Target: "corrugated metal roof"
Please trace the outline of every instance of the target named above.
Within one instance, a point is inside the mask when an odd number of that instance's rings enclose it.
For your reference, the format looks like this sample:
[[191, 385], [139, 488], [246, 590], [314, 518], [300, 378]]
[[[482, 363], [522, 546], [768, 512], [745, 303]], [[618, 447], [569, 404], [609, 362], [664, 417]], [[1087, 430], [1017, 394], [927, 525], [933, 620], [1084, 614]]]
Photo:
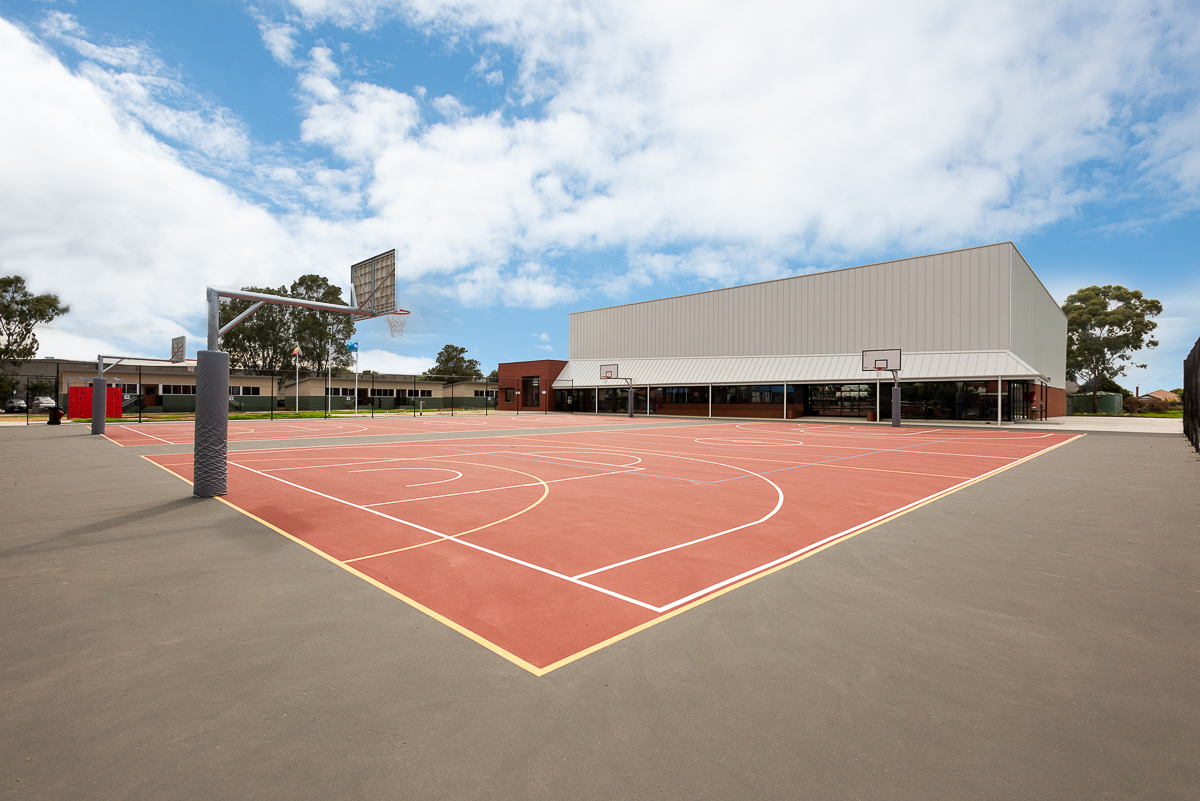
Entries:
[[[601, 364], [618, 363], [620, 374], [643, 386], [678, 386], [712, 384], [793, 383], [853, 383], [873, 380], [875, 374], [861, 370], [861, 353], [850, 354], [806, 356], [610, 359], [571, 359], [553, 384], [555, 388], [609, 386], [617, 386], [613, 381], [603, 382], [598, 378]], [[901, 381], [987, 380], [1002, 376], [1006, 379], [1029, 380], [1048, 380], [1009, 351], [904, 353]]]

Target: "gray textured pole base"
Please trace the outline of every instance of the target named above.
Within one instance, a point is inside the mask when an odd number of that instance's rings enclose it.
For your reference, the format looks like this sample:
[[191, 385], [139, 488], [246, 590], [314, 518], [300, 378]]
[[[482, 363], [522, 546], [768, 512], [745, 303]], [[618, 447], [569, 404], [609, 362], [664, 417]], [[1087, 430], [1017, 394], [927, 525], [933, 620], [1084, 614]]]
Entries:
[[105, 434], [106, 428], [107, 379], [97, 377], [92, 380], [92, 405], [91, 434]]
[[194, 445], [194, 474], [193, 493], [195, 497], [212, 497], [225, 495], [227, 491], [228, 395], [229, 375], [229, 354], [220, 351], [209, 350], [197, 352], [196, 379], [196, 411]]
[[899, 384], [893, 386], [892, 391], [892, 427], [900, 427], [901, 405], [901, 396]]

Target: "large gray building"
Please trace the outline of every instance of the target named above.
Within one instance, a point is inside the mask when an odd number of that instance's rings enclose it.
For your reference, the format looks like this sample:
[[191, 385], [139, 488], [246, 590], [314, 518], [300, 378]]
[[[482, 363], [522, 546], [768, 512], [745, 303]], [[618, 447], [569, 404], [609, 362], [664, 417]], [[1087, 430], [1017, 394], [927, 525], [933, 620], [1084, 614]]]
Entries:
[[877, 374], [862, 371], [862, 350], [901, 348], [903, 416], [928, 419], [1012, 420], [1065, 414], [1066, 317], [1012, 242], [995, 244], [676, 297], [574, 313], [570, 317], [569, 360], [553, 379], [552, 409], [617, 413], [629, 409], [627, 382], [600, 379], [600, 365], [618, 364], [620, 377], [633, 381], [633, 403], [637, 413], [792, 418], [808, 415], [887, 417], [891, 411], [878, 401]]

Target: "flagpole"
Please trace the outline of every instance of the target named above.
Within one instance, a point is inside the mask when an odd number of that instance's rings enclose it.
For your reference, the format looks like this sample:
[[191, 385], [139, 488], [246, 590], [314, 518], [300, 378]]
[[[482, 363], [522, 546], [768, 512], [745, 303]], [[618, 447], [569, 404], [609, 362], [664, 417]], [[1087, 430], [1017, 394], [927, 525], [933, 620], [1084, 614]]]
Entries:
[[298, 345], [293, 349], [293, 355], [295, 358], [295, 382], [296, 408], [295, 410], [298, 418], [300, 411], [300, 399], [299, 376], [299, 359], [301, 351]]

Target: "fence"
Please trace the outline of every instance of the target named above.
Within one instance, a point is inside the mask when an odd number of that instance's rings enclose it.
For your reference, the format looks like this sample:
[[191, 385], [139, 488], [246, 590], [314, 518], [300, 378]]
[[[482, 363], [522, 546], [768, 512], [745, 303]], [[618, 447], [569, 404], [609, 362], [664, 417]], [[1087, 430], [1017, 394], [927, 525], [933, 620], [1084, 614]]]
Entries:
[[[239, 371], [230, 375], [229, 415], [250, 415], [273, 418], [276, 414], [315, 413], [327, 416], [357, 412], [362, 415], [443, 413], [452, 414], [462, 411], [487, 413], [496, 409], [497, 383], [484, 379], [469, 379], [434, 376], [359, 374], [356, 387], [353, 374], [301, 374], [298, 395], [294, 372]], [[155, 383], [158, 379], [147, 373], [144, 379], [140, 370], [124, 379], [113, 377], [111, 381], [124, 386], [122, 414], [126, 423], [194, 415], [196, 399], [194, 382], [174, 388], [174, 394], [165, 394], [166, 386]], [[62, 409], [68, 410], [68, 389], [65, 380], [57, 387], [57, 376], [50, 374], [45, 395], [56, 400]], [[76, 419], [88, 419], [90, 405]], [[37, 376], [28, 378], [32, 386], [39, 386]], [[13, 394], [18, 398], [25, 389], [18, 388]], [[72, 381], [76, 389], [84, 386], [78, 381]], [[250, 389], [261, 394], [249, 394]]]
[[9, 419], [23, 417], [26, 423], [45, 422], [49, 411], [58, 396], [58, 375], [53, 373], [46, 375], [33, 375], [25, 374], [0, 376], [4, 391], [0, 396], [5, 398], [4, 417]]
[[1184, 378], [1183, 385], [1184, 391], [1183, 408], [1184, 433], [1196, 450], [1200, 453], [1200, 339], [1198, 339], [1191, 351], [1184, 361]]

